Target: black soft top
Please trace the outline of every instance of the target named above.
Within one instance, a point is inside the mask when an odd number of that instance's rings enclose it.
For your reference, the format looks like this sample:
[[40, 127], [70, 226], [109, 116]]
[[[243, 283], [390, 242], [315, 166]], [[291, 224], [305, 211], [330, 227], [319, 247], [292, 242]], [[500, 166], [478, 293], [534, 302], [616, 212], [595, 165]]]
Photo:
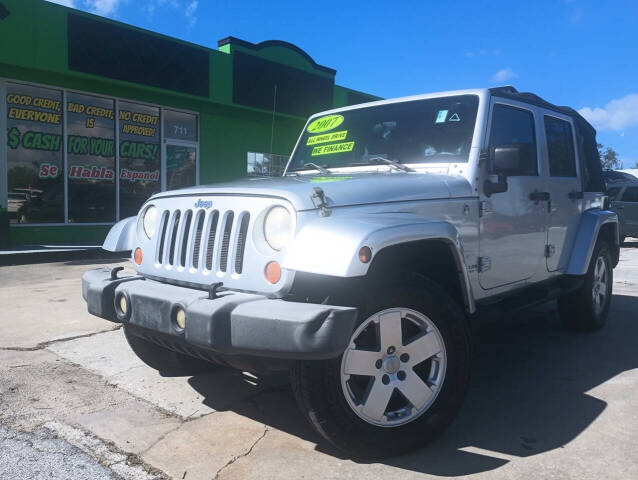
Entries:
[[578, 141], [579, 155], [583, 177], [583, 187], [584, 191], [595, 192], [605, 192], [605, 186], [600, 159], [598, 152], [596, 138], [596, 131], [590, 123], [576, 111], [570, 107], [564, 106], [557, 106], [532, 93], [526, 92], [518, 92], [513, 86], [506, 86], [504, 87], [497, 87], [489, 89], [492, 95], [498, 97], [505, 98], [539, 106], [572, 117], [576, 130], [576, 136]]

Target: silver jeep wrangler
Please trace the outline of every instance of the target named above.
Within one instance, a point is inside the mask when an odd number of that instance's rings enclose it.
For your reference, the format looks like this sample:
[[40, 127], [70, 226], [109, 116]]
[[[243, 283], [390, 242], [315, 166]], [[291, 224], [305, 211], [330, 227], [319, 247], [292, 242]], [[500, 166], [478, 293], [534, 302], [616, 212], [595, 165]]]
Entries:
[[402, 453], [422, 445], [444, 429], [461, 407], [470, 374], [470, 324], [473, 319], [498, 315], [556, 298], [563, 325], [573, 330], [596, 330], [606, 322], [612, 295], [613, 271], [620, 257], [617, 214], [608, 210], [594, 130], [574, 109], [552, 105], [537, 96], [508, 87], [429, 94], [363, 104], [316, 114], [308, 120], [282, 177], [253, 179], [160, 193], [147, 200], [138, 215], [115, 224], [104, 243], [105, 250], [131, 251], [136, 276], [118, 276], [118, 270], [90, 270], [83, 275], [83, 293], [90, 313], [121, 324], [132, 350], [147, 364], [159, 370], [192, 373], [210, 369], [212, 362], [252, 372], [290, 370], [292, 387], [302, 411], [319, 433], [340, 449], [354, 456], [377, 457]]

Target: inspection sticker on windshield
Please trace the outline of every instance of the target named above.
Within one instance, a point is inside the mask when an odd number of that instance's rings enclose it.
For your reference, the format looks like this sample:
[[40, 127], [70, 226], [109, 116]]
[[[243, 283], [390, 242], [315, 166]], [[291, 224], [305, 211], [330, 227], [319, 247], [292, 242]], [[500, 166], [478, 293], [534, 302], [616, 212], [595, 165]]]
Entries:
[[448, 111], [449, 110], [441, 110], [439, 111], [438, 111], [435, 123], [443, 123], [445, 122]]
[[331, 130], [335, 128], [341, 124], [344, 119], [342, 115], [336, 115], [327, 115], [319, 118], [315, 120], [308, 125], [307, 130], [310, 133], [319, 133]]
[[316, 144], [329, 142], [333, 141], [344, 140], [347, 136], [347, 130], [342, 130], [344, 131], [340, 131], [321, 135], [313, 136], [308, 137], [306, 145], [312, 145]]
[[355, 142], [354, 141], [350, 142], [346, 142], [334, 144], [317, 146], [313, 148], [311, 156], [316, 156], [320, 155], [333, 154], [352, 151], [354, 147]]

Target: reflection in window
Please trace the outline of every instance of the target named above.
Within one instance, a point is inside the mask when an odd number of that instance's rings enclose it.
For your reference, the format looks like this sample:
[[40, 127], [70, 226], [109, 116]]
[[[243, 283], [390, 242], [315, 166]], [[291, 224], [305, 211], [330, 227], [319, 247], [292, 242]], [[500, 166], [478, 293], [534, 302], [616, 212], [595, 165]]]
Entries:
[[69, 222], [83, 223], [94, 222], [114, 222], [116, 215], [115, 181], [114, 118], [114, 101], [98, 97], [69, 93], [67, 99], [67, 145], [68, 163], [67, 167], [69, 204], [68, 209]]
[[6, 100], [7, 104], [7, 147], [8, 187], [8, 209], [11, 223], [58, 223], [64, 221], [64, 193], [62, 128], [63, 122], [62, 93], [58, 90], [8, 83]]
[[249, 152], [247, 154], [247, 176], [282, 176], [290, 156], [263, 153]]
[[159, 108], [125, 102], [119, 102], [119, 157], [120, 201], [120, 217], [123, 218], [136, 215], [144, 202], [152, 195], [161, 190], [160, 166], [160, 139]]
[[550, 176], [569, 177], [576, 177], [576, 168], [573, 137], [570, 123], [566, 121], [550, 116], [545, 116], [544, 120], [549, 162]]
[[197, 151], [195, 146], [166, 145], [166, 166], [167, 190], [171, 190], [195, 185], [196, 181], [196, 167]]

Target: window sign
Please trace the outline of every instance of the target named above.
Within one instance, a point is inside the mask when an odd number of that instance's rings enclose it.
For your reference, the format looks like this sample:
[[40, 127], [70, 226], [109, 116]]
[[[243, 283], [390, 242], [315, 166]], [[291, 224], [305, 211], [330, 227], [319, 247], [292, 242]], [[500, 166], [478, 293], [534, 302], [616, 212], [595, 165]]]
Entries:
[[197, 126], [197, 115], [165, 109], [163, 110], [164, 128], [164, 137], [170, 139], [188, 141], [198, 141]]
[[189, 146], [166, 145], [166, 168], [167, 190], [182, 188], [195, 185], [196, 181], [196, 167], [197, 151], [195, 147]]
[[58, 90], [8, 83], [6, 100], [7, 104], [7, 136], [8, 210], [11, 223], [57, 223], [64, 222], [64, 193], [62, 128], [63, 124], [62, 92]]
[[69, 222], [83, 223], [96, 222], [113, 222], [116, 218], [115, 174], [115, 157], [114, 142], [115, 132], [114, 101], [98, 97], [69, 93], [67, 97], [67, 136], [68, 214]]
[[150, 196], [161, 190], [160, 166], [160, 137], [159, 108], [125, 102], [119, 102], [119, 169], [120, 191], [120, 218], [137, 215], [140, 207]]

